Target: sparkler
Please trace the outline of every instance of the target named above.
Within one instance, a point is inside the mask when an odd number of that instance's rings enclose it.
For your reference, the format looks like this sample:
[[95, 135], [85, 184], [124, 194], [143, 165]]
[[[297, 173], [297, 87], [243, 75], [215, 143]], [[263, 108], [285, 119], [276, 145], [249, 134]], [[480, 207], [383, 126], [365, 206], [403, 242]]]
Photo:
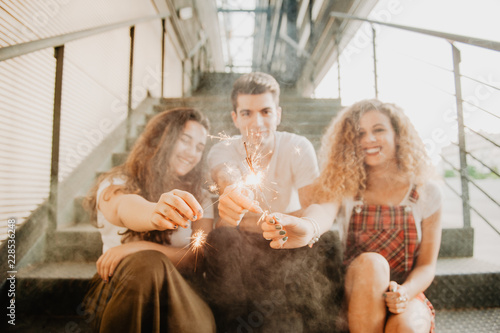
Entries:
[[[206, 241], [207, 237], [207, 235], [204, 231], [200, 229], [195, 232], [191, 237], [189, 237], [190, 241], [191, 242], [182, 249], [186, 249], [188, 246], [193, 253], [194, 253], [195, 257], [194, 271], [196, 271], [197, 261], [198, 255], [205, 245], [209, 245], [210, 246]], [[186, 252], [177, 263], [178, 264], [181, 262], [188, 253], [189, 252]]]
[[[270, 205], [265, 196], [263, 191], [265, 174], [261, 170], [261, 161], [273, 152], [270, 151], [264, 155], [254, 152], [252, 153], [248, 143], [243, 141], [246, 157], [244, 158], [249, 170], [248, 174], [244, 175], [237, 183], [239, 186], [235, 188], [242, 187], [247, 187], [257, 192], [260, 196], [268, 209], [263, 211], [263, 213], [258, 220], [257, 223], [261, 223], [270, 212]], [[231, 140], [238, 139], [221, 132], [216, 135], [208, 135], [212, 139], [217, 139], [229, 146]], [[233, 174], [237, 170], [231, 165], [225, 164], [226, 170], [229, 174]], [[204, 208], [208, 208], [218, 202], [224, 196], [229, 194], [229, 192], [222, 195], [210, 205]], [[216, 193], [217, 189], [217, 185], [210, 185], [209, 189], [212, 193]], [[266, 187], [267, 190], [274, 191], [277, 195], [277, 191]], [[258, 151], [258, 145], [254, 151]]]
[[209, 191], [212, 193], [218, 194], [218, 186], [216, 184], [212, 184], [210, 185], [209, 186]]
[[[246, 142], [243, 142], [245, 150], [246, 156], [245, 160], [248, 166], [250, 173], [246, 176], [244, 184], [245, 185], [251, 188], [258, 190], [261, 197], [269, 210], [264, 210], [257, 222], [257, 224], [265, 220], [265, 218], [270, 212], [270, 205], [266, 199], [262, 187], [264, 186], [263, 184], [264, 176], [262, 171], [257, 171], [257, 169], [260, 165], [258, 164], [263, 157], [255, 153], [253, 154], [250, 153]], [[273, 152], [269, 152], [269, 154]], [[264, 157], [268, 155], [266, 154]]]
[[191, 250], [195, 255], [195, 261], [194, 270], [196, 271], [197, 260], [198, 254], [203, 247], [206, 243], [207, 234], [202, 230], [200, 229], [193, 234], [190, 239], [191, 239], [190, 246]]
[[218, 135], [210, 135], [209, 133], [208, 137], [212, 139], [217, 139], [224, 143], [225, 145], [229, 145], [231, 140], [235, 140], [236, 139], [228, 135], [223, 132], [219, 132]]

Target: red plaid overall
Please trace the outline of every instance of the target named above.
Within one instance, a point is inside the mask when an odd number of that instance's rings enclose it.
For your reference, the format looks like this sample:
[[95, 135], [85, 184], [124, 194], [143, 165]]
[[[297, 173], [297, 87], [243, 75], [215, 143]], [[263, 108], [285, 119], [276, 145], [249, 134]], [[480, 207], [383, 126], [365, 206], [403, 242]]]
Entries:
[[[350, 219], [347, 238], [347, 244], [344, 259], [344, 263], [347, 267], [356, 257], [365, 252], [375, 252], [380, 254], [386, 258], [389, 264], [391, 271], [391, 279], [401, 283], [405, 280], [412, 268], [418, 252], [418, 234], [414, 217], [409, 206], [368, 205], [362, 204], [362, 198], [358, 196]], [[432, 318], [431, 333], [434, 332], [434, 310], [432, 305], [423, 294], [416, 296], [430, 308]], [[414, 203], [418, 200], [419, 196], [415, 186], [413, 186], [409, 196], [409, 200]]]

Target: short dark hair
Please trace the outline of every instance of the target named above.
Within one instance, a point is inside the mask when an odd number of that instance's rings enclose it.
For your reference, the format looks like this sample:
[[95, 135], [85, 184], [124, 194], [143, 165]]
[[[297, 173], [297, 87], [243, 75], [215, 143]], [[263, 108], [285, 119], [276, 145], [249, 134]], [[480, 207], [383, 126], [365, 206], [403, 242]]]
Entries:
[[276, 106], [279, 106], [279, 102], [280, 88], [278, 83], [275, 78], [268, 74], [260, 72], [254, 72], [245, 74], [240, 77], [235, 81], [231, 95], [231, 99], [234, 112], [237, 108], [237, 98], [239, 94], [256, 95], [266, 93], [268, 92], [272, 94], [274, 101], [275, 99]]

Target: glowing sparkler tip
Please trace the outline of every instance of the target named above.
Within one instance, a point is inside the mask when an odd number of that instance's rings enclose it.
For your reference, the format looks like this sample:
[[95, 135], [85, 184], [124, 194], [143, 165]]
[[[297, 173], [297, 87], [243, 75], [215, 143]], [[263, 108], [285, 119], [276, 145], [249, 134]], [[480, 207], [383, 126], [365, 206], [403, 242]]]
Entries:
[[250, 173], [246, 176], [245, 180], [245, 184], [248, 186], [254, 187], [260, 185], [262, 181], [262, 173], [258, 172], [259, 173]]
[[218, 191], [218, 187], [217, 184], [213, 184], [209, 186], [209, 191], [213, 193], [216, 193]]
[[206, 242], [206, 240], [207, 236], [203, 230], [198, 230], [192, 235], [191, 240], [191, 244], [193, 252], [199, 251], [198, 250], [202, 247], [203, 247]]

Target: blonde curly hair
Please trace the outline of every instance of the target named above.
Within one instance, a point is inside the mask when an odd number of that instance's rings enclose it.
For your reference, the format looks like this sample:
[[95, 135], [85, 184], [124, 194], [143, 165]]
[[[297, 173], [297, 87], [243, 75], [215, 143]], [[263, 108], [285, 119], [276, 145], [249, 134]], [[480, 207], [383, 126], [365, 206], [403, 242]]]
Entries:
[[413, 184], [422, 185], [428, 178], [433, 173], [430, 160], [426, 152], [423, 142], [409, 119], [400, 107], [389, 103], [384, 103], [376, 99], [369, 99], [360, 101], [341, 111], [332, 121], [322, 138], [321, 147], [319, 157], [321, 164], [321, 173], [316, 183], [316, 201], [322, 202], [339, 201], [345, 197], [352, 197], [365, 190], [367, 183], [367, 172], [364, 162], [364, 154], [359, 144], [359, 121], [364, 114], [370, 111], [376, 110], [389, 117], [390, 121], [395, 133], [396, 149], [396, 157], [400, 175], [407, 177]]

